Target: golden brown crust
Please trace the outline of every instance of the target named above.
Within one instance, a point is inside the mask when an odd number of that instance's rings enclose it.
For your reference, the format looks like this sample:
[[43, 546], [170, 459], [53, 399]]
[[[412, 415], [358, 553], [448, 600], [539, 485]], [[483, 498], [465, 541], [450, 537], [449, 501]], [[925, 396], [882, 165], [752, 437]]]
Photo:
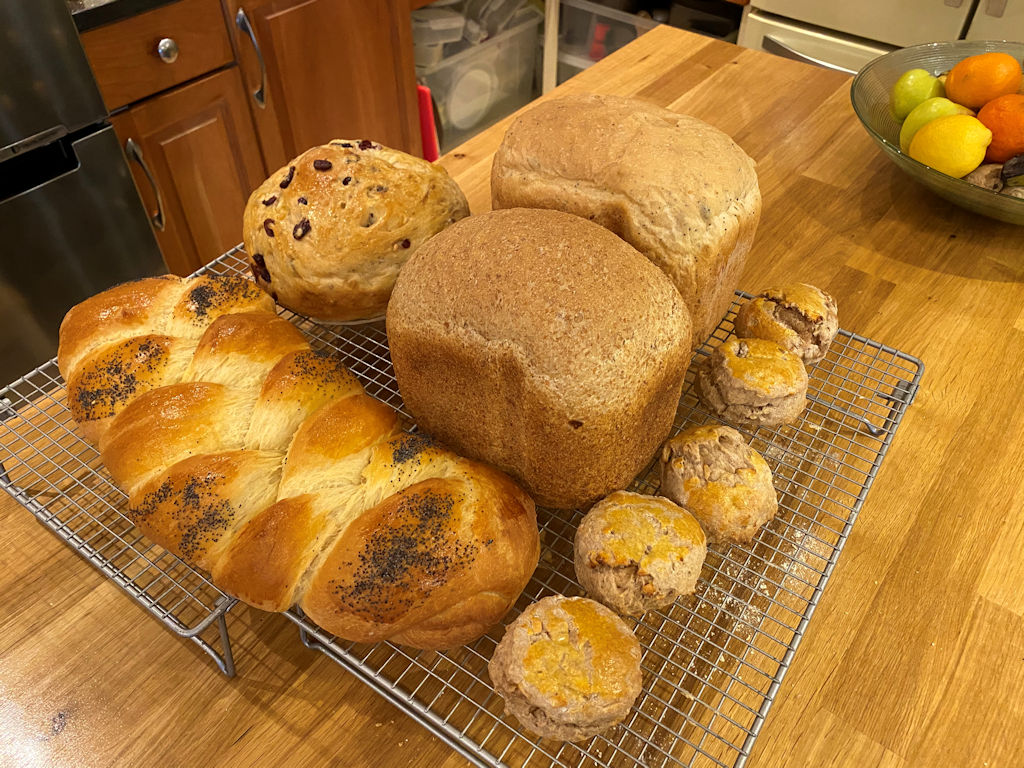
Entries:
[[661, 454], [661, 493], [687, 509], [697, 518], [712, 542], [749, 544], [762, 526], [775, 516], [778, 506], [771, 470], [761, 455], [749, 446], [735, 429], [722, 425], [708, 425], [688, 429], [666, 443]]
[[273, 501], [281, 469], [281, 455], [249, 451], [230, 451], [192, 456], [170, 466], [167, 470], [146, 483], [131, 497], [129, 515], [142, 532], [175, 554], [205, 570], [214, 569], [222, 553], [224, 541], [238, 524]]
[[302, 609], [317, 623], [356, 641], [373, 642], [390, 637], [422, 646], [449, 648], [469, 642], [502, 618], [528, 581], [540, 556], [533, 503], [515, 487], [496, 488], [483, 471], [475, 473], [476, 482], [467, 482], [468, 465], [459, 477], [422, 480], [389, 497], [348, 524], [317, 571], [302, 600]]
[[104, 345], [139, 335], [160, 334], [167, 331], [166, 310], [182, 293], [181, 279], [172, 274], [160, 277], [146, 278], [115, 286], [72, 307], [62, 321], [59, 332], [58, 367], [66, 381], [87, 353]]
[[316, 510], [312, 495], [307, 494], [280, 500], [254, 515], [238, 530], [212, 573], [215, 582], [223, 589], [249, 604], [267, 611], [284, 611], [294, 604], [296, 591], [316, 551], [315, 544], [322, 534], [324, 526], [323, 515]]
[[642, 679], [640, 667], [641, 650], [637, 639], [623, 621], [608, 609], [592, 600], [555, 595], [530, 605], [507, 629], [488, 666], [489, 674], [497, 692], [505, 699], [506, 706], [526, 728], [545, 738], [579, 741], [600, 733], [623, 719], [641, 691]]
[[198, 338], [205, 332], [212, 322], [222, 315], [239, 312], [258, 312], [273, 313], [274, 302], [250, 281], [238, 276], [204, 274], [181, 281], [183, 292], [173, 308], [166, 331], [169, 335], [188, 338]]
[[292, 323], [269, 312], [240, 312], [220, 316], [210, 324], [201, 336], [190, 365], [184, 374], [183, 380], [221, 383], [239, 389], [260, 390], [268, 373], [280, 360], [284, 354], [308, 350], [310, 346], [302, 334]]
[[95, 443], [100, 441], [114, 416], [137, 396], [168, 383], [177, 382], [191, 359], [195, 344], [189, 340], [158, 334], [147, 334], [132, 337], [100, 347], [84, 357], [74, 368], [67, 385], [67, 399], [72, 416], [87, 439]]
[[750, 301], [742, 305], [736, 314], [735, 325], [737, 336], [762, 338], [776, 342], [783, 348], [800, 356], [807, 365], [813, 364], [823, 359], [838, 330], [837, 306], [834, 299], [819, 288], [808, 284], [798, 283], [767, 289]]
[[690, 349], [690, 323], [678, 294], [661, 272], [620, 239], [583, 219], [555, 211], [517, 209], [493, 212], [461, 221], [431, 240], [407, 264], [398, 281], [388, 312], [389, 341], [397, 379], [406, 405], [423, 428], [462, 453], [492, 463], [520, 480], [541, 505], [575, 507], [628, 484], [649, 460], [668, 433], [677, 406]]
[[[398, 434], [399, 416], [394, 410], [365, 394], [357, 380], [332, 356], [313, 352], [292, 324], [265, 310], [270, 300], [247, 280], [200, 278], [159, 282], [111, 291], [112, 306], [105, 308], [102, 295], [64, 322], [65, 359], [77, 361], [68, 371], [69, 393], [81, 395], [78, 413], [87, 418], [82, 429], [100, 435], [101, 454], [114, 480], [130, 494], [127, 514], [145, 534], [192, 565], [211, 571], [216, 585], [259, 607], [282, 611], [306, 596], [325, 630], [354, 639], [379, 638], [431, 648], [449, 647], [474, 639], [500, 620], [525, 586], [539, 559], [539, 541], [533, 501], [506, 477], [489, 468], [461, 458], [418, 435]], [[322, 571], [356, 559], [402, 565], [394, 556], [395, 529], [413, 530], [432, 519], [424, 505], [408, 505], [425, 488], [452, 505], [445, 535], [408, 549], [404, 567], [411, 580], [391, 583], [388, 609], [375, 618], [367, 605], [307, 591]], [[443, 576], [427, 564], [460, 558]], [[364, 574], [353, 573], [350, 582], [371, 594]], [[417, 578], [430, 571], [437, 579], [427, 585]]]
[[303, 350], [284, 355], [266, 376], [256, 402], [246, 441], [246, 446], [266, 450], [286, 451], [295, 431], [302, 422], [322, 406], [336, 399], [362, 392], [362, 386], [337, 358], [324, 351]]
[[589, 596], [621, 614], [638, 616], [649, 610], [669, 606], [678, 596], [693, 594], [706, 554], [706, 537], [697, 520], [690, 512], [666, 498], [621, 491], [617, 491], [602, 499], [589, 510], [577, 529], [574, 541], [574, 564], [577, 577]]
[[800, 357], [771, 341], [763, 339], [733, 337], [714, 349], [708, 357], [698, 365], [696, 380], [696, 390], [702, 404], [721, 418], [739, 424], [775, 426], [796, 421], [806, 404], [806, 393], [809, 381], [807, 372]]
[[491, 183], [494, 208], [532, 207], [557, 209], [585, 217], [615, 232], [664, 270], [683, 297], [693, 319], [695, 348], [711, 334], [729, 307], [759, 222], [761, 200], [753, 161], [726, 134], [699, 120], [643, 101], [610, 95], [576, 94], [538, 104], [520, 115], [510, 126], [493, 160]]
[[145, 393], [135, 399], [113, 419], [100, 446], [103, 461], [116, 483], [131, 495], [138, 486], [156, 474], [188, 457], [226, 450], [241, 449], [248, 417], [248, 403], [227, 387], [219, 384], [185, 382], [166, 386]]
[[443, 167], [369, 141], [337, 140], [308, 150], [277, 171], [253, 192], [245, 208], [243, 234], [253, 274], [259, 285], [283, 305], [299, 313], [325, 321], [348, 321], [382, 316], [398, 272], [407, 259], [429, 237], [470, 212], [463, 193]]

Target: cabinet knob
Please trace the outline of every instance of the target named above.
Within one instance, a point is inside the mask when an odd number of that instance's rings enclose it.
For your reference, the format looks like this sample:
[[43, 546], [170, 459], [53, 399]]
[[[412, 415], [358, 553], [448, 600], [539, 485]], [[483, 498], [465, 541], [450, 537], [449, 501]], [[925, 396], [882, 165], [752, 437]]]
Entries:
[[171, 38], [161, 38], [157, 45], [157, 54], [162, 61], [169, 64], [175, 62], [179, 53], [179, 49], [177, 43]]

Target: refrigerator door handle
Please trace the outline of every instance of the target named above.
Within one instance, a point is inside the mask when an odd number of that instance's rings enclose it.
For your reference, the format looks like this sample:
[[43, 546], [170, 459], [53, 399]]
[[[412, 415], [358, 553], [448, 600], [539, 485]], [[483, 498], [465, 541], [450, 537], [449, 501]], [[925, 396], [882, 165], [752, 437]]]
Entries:
[[129, 159], [138, 163], [149, 182], [154, 192], [156, 199], [157, 211], [150, 217], [153, 227], [159, 231], [163, 231], [165, 227], [164, 211], [162, 197], [156, 180], [145, 161], [141, 149], [133, 139], [129, 138], [126, 142], [125, 147], [125, 152]]
[[249, 37], [256, 55], [260, 71], [260, 87], [252, 93], [254, 100], [259, 108], [266, 109], [266, 96], [267, 74], [266, 68], [262, 53], [253, 28], [243, 8], [239, 7], [235, 17], [236, 26]]
[[988, 0], [985, 11], [986, 15], [998, 18], [1003, 16], [1007, 4], [1007, 0]]
[[766, 35], [762, 40], [761, 46], [764, 51], [783, 57], [851, 75], [855, 75], [856, 71], [806, 55], [786, 45], [770, 35]]

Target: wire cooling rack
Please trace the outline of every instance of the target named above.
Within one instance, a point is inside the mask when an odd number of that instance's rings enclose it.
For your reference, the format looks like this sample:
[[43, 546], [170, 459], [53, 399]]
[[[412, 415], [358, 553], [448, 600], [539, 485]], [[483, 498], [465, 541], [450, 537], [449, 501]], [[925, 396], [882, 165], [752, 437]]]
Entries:
[[[503, 630], [498, 627], [471, 645], [443, 653], [416, 651], [389, 644], [355, 645], [327, 635], [295, 609], [286, 615], [298, 625], [301, 640], [339, 663], [480, 766], [608, 766], [715, 766], [742, 767], [904, 412], [916, 394], [923, 368], [919, 360], [860, 336], [841, 330], [825, 359], [810, 370], [809, 406], [796, 425], [744, 432], [773, 469], [780, 510], [749, 547], [710, 548], [695, 595], [631, 623], [642, 645], [643, 692], [624, 723], [579, 745], [539, 739], [521, 729], [490, 685], [485, 667]], [[234, 672], [224, 616], [235, 601], [217, 590], [206, 577], [143, 538], [122, 514], [125, 497], [111, 482], [92, 447], [78, 436], [64, 403], [63, 384], [53, 360], [0, 391], [0, 484], [52, 531], [101, 570], [168, 627], [201, 645], [228, 675]], [[327, 327], [282, 309], [282, 314], [303, 330], [315, 348], [334, 350], [361, 380], [368, 392], [405, 413], [392, 371], [383, 324]], [[512, 613], [550, 594], [583, 594], [573, 575], [572, 541], [581, 513], [539, 509], [542, 549], [541, 563]], [[673, 431], [717, 420], [702, 410], [692, 392], [693, 371], [689, 371]], [[241, 275], [248, 271], [244, 253], [237, 247], [200, 271]], [[731, 335], [737, 302], [701, 351], [704, 355]], [[637, 479], [632, 489], [653, 494], [659, 485], [656, 464]]]
[[[749, 547], [710, 548], [695, 596], [631, 622], [643, 648], [643, 692], [624, 723], [579, 745], [538, 739], [522, 729], [491, 687], [485, 668], [503, 631], [500, 626], [470, 645], [443, 653], [413, 650], [389, 644], [361, 645], [333, 638], [294, 609], [286, 615], [299, 626], [301, 642], [326, 654], [408, 713], [478, 766], [531, 766], [715, 766], [742, 767], [898, 425], [917, 390], [923, 367], [919, 360], [855, 334], [841, 331], [825, 359], [810, 370], [809, 406], [796, 425], [745, 431], [746, 437], [771, 465], [780, 502], [779, 513]], [[383, 323], [328, 328], [286, 312], [310, 337], [314, 346], [339, 353], [372, 394], [405, 414], [393, 373]], [[551, 594], [583, 594], [574, 576], [573, 539], [581, 513], [539, 509], [542, 549], [540, 566], [506, 621], [535, 601]], [[693, 370], [688, 375], [673, 431], [717, 420], [701, 409], [692, 390]], [[237, 249], [205, 269], [222, 274], [246, 273], [247, 261]], [[738, 301], [700, 352], [705, 354], [730, 336]], [[659, 485], [657, 464], [653, 463], [634, 484], [633, 490], [655, 494]]]
[[28, 509], [41, 523], [112, 580], [171, 631], [198, 644], [227, 676], [234, 676], [234, 665], [225, 619], [226, 614], [237, 601], [216, 588], [205, 575], [142, 536], [121, 510], [127, 506], [127, 496], [111, 481], [94, 447], [80, 436], [66, 406], [64, 384], [54, 359], [0, 390], [0, 486]]

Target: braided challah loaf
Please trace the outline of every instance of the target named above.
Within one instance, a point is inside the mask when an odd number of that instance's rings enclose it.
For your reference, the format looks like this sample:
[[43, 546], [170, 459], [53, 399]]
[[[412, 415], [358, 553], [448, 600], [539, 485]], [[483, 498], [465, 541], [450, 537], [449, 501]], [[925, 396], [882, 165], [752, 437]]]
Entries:
[[143, 533], [188, 562], [210, 572], [217, 586], [256, 607], [277, 612], [298, 604], [314, 622], [342, 638], [362, 642], [389, 640], [421, 648], [446, 648], [472, 641], [501, 619], [524, 588], [539, 560], [539, 540], [533, 501], [506, 476], [488, 466], [458, 457], [422, 436], [403, 432], [396, 411], [364, 393], [356, 378], [331, 356], [313, 351], [297, 328], [274, 313], [274, 302], [244, 278], [205, 275], [184, 280], [173, 276], [146, 279], [112, 288], [72, 308], [61, 325], [58, 364], [67, 384], [69, 407], [82, 432], [98, 446], [113, 479], [129, 495], [128, 515]]

